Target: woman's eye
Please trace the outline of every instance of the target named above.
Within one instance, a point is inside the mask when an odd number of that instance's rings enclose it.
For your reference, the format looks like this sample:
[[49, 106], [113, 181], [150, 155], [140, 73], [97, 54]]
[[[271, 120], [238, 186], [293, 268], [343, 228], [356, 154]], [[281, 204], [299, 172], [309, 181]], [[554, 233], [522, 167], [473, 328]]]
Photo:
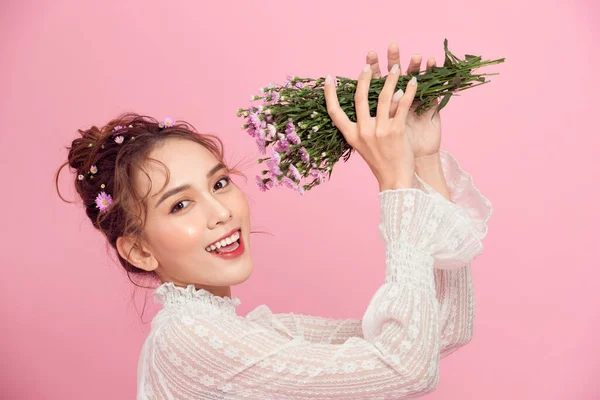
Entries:
[[220, 181], [217, 181], [217, 186], [218, 184], [218, 183], [222, 181], [226, 181], [227, 183], [228, 184], [224, 186], [227, 186], [230, 182], [231, 180], [229, 176], [225, 176], [227, 177], [224, 177], [218, 180]]
[[187, 202], [190, 202], [190, 200], [184, 200], [175, 204], [173, 208], [171, 209], [171, 213], [175, 213], [185, 208], [187, 207], [185, 206], [180, 206]]
[[[218, 190], [228, 186], [231, 181], [230, 176], [226, 176], [218, 180], [215, 186], [216, 190]], [[184, 204], [192, 202], [189, 200], [184, 200], [175, 204], [171, 210], [171, 213], [175, 213], [184, 209], [188, 206]], [[221, 181], [225, 181], [226, 183], [225, 185], [221, 184], [221, 187], [217, 187]]]

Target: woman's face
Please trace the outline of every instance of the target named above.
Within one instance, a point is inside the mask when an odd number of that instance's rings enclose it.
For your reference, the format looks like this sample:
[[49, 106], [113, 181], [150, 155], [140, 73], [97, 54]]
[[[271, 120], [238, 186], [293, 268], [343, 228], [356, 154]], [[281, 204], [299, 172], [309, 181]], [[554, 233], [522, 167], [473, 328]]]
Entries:
[[[250, 218], [247, 198], [232, 181], [228, 181], [227, 171], [223, 168], [217, 169], [219, 162], [215, 156], [200, 144], [184, 139], [175, 138], [167, 140], [150, 153], [150, 158], [163, 162], [170, 172], [169, 184], [163, 188], [167, 175], [164, 167], [154, 162], [148, 162], [144, 167], [152, 182], [143, 237], [147, 250], [156, 260], [157, 267], [155, 271], [163, 282], [170, 281], [181, 287], [193, 283], [198, 289], [203, 288], [213, 292], [219, 292], [221, 288], [241, 283], [249, 277], [252, 271], [252, 262], [249, 245]], [[207, 252], [206, 247], [237, 229], [241, 229], [241, 239], [246, 250], [239, 257], [229, 259], [217, 256], [215, 251]], [[146, 194], [150, 184], [145, 174], [140, 171], [135, 179], [139, 193]]]

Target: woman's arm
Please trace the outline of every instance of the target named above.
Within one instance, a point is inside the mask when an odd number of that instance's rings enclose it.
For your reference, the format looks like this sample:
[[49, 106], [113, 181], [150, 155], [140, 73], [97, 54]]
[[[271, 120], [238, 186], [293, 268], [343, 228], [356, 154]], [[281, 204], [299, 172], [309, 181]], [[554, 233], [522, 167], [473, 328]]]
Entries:
[[[473, 287], [471, 265], [468, 263], [461, 267], [453, 269], [434, 268], [436, 288], [436, 296], [440, 305], [441, 349], [441, 358], [445, 357], [470, 342], [473, 335], [476, 304]], [[459, 163], [448, 151], [441, 149], [439, 153], [433, 156], [416, 160], [415, 171], [421, 182], [425, 191], [429, 193], [437, 192], [453, 203], [465, 210], [475, 222], [484, 236], [487, 231], [487, 224], [493, 212], [492, 206], [488, 199], [482, 196], [480, 192], [475, 186], [472, 177], [461, 168]]]
[[[441, 358], [445, 357], [469, 342], [473, 334], [475, 303], [470, 263], [454, 269], [434, 269], [436, 296], [440, 306], [441, 348]], [[492, 210], [488, 200], [484, 198], [475, 187], [472, 180], [449, 152], [443, 150], [434, 157], [422, 158], [416, 161], [416, 174], [429, 186], [417, 185], [428, 193], [440, 193], [449, 201], [466, 210], [474, 204], [483, 210], [473, 213], [479, 216], [477, 223], [486, 225]], [[340, 344], [352, 337], [362, 338], [362, 320], [357, 318], [338, 319], [293, 313], [274, 313], [266, 306], [260, 306], [248, 316], [272, 320], [274, 324], [281, 323], [290, 335], [316, 343]], [[453, 177], [449, 186], [446, 180], [446, 176]], [[471, 200], [477, 198], [476, 203]]]
[[[361, 321], [363, 337], [352, 337], [339, 344], [319, 344], [283, 334], [277, 327], [239, 317], [226, 320], [203, 317], [199, 315], [175, 316], [156, 332], [149, 386], [162, 398], [199, 398], [210, 394], [231, 396], [226, 398], [295, 399], [359, 399], [404, 398], [431, 392], [437, 387], [440, 349], [439, 306], [436, 297], [433, 268], [434, 256], [446, 254], [449, 242], [460, 241], [455, 254], [467, 261], [481, 251], [481, 245], [468, 222], [458, 216], [458, 208], [418, 189], [383, 190], [380, 194], [382, 219], [379, 228], [386, 247], [386, 265], [385, 282], [373, 296]], [[470, 254], [463, 249], [477, 250]]]

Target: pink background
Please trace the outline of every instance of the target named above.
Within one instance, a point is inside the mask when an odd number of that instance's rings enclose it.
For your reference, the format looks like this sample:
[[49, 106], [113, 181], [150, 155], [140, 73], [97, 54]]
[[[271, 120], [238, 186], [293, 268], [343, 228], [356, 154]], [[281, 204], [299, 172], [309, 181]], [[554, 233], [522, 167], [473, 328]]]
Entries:
[[[0, 315], [2, 323], [0, 397], [7, 399], [134, 399], [138, 356], [150, 324], [139, 321], [144, 299], [139, 291], [131, 302], [132, 287], [79, 206], [62, 203], [53, 190], [53, 176], [78, 128], [103, 123], [124, 110], [188, 120], [203, 132], [218, 133], [224, 140], [229, 162], [244, 160], [248, 181], [237, 178], [250, 200], [254, 230], [268, 230], [272, 235], [253, 235], [251, 243], [256, 268], [250, 280], [232, 290], [242, 301], [242, 314], [265, 302], [276, 312], [301, 312], [341, 318], [361, 316], [384, 275], [384, 247], [377, 230], [379, 219], [378, 186], [359, 154], [335, 166], [332, 180], [302, 197], [288, 189], [260, 193], [254, 183], [258, 153], [253, 140], [242, 131], [235, 111], [270, 81], [283, 82], [286, 75], [323, 76], [329, 73], [357, 77], [369, 49], [377, 50], [385, 67], [387, 43], [395, 39], [400, 45], [403, 74], [414, 51], [442, 62], [444, 37], [455, 55], [474, 54], [489, 60], [505, 57], [507, 62], [478, 71], [498, 74], [489, 83], [452, 99], [443, 113], [443, 147], [451, 151], [495, 206], [483, 254], [472, 263], [477, 303], [475, 335], [470, 344], [442, 361], [439, 387], [429, 399], [600, 399], [598, 262], [599, 183], [598, 76], [599, 7], [591, 1], [518, 1], [488, 2], [460, 0], [431, 2], [389, 1], [249, 1], [9, 1], [0, 5], [0, 196], [2, 289], [0, 293]], [[143, 322], [149, 322], [156, 309], [149, 294]], [[61, 185], [70, 198], [74, 196], [65, 173]]]

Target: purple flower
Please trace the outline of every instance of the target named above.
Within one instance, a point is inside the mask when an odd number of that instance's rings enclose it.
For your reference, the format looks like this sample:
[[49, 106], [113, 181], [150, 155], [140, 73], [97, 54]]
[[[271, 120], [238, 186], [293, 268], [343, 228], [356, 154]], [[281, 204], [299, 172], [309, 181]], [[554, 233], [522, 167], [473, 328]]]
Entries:
[[123, 127], [125, 126], [118, 125], [114, 127], [113, 130], [114, 132], [115, 130], [115, 132], [120, 130], [125, 128]]
[[271, 149], [269, 155], [271, 160], [275, 162], [277, 164], [279, 164], [281, 160], [281, 157], [279, 153], [273, 149]]
[[286, 176], [281, 179], [281, 181], [282, 185], [292, 189], [296, 189], [296, 183], [292, 181], [289, 177]]
[[302, 195], [305, 193], [304, 188], [300, 185], [299, 185], [294, 182], [288, 177], [285, 177], [281, 179], [282, 185], [292, 189], [298, 192]]
[[95, 200], [96, 204], [96, 208], [97, 208], [101, 211], [99, 212], [104, 212], [112, 203], [112, 199], [111, 195], [106, 193], [103, 191], [98, 194], [98, 195]]
[[301, 176], [299, 172], [296, 167], [292, 164], [291, 163], [289, 170], [289, 174], [291, 174], [291, 176], [297, 180], [301, 180]]
[[259, 190], [264, 192], [268, 190], [266, 186], [263, 182], [261, 177], [257, 175], [255, 179], [256, 179], [256, 182], [259, 188]]
[[159, 123], [159, 127], [162, 128], [168, 128], [173, 126], [174, 124], [173, 120], [169, 117], [165, 117], [162, 122]]
[[301, 139], [300, 138], [295, 131], [293, 131], [287, 135], [287, 140], [292, 143], [292, 144], [297, 145], [301, 143]]
[[260, 120], [258, 114], [257, 114], [253, 112], [249, 114], [248, 121], [254, 125], [256, 127], [258, 127], [260, 124]]
[[248, 133], [251, 137], [255, 137], [256, 135], [256, 130], [254, 126], [255, 125], [249, 124], [247, 131]]
[[296, 131], [295, 125], [294, 125], [292, 121], [289, 121], [286, 125], [285, 133], [288, 134], [289, 134]]
[[283, 173], [279, 167], [279, 164], [272, 160], [268, 160], [266, 161], [268, 168], [268, 170], [272, 177], [275, 177], [283, 175]]
[[265, 100], [265, 104], [270, 105], [276, 104], [279, 101], [280, 97], [279, 93], [276, 91], [272, 91], [268, 93], [267, 100]]
[[317, 178], [317, 180], [319, 184], [324, 182], [326, 177], [326, 174], [319, 170], [314, 168], [310, 170], [310, 175], [315, 178]]
[[256, 138], [256, 142], [259, 150], [262, 154], [266, 154], [266, 139], [264, 130], [261, 129], [259, 132], [258, 138]]
[[277, 134], [275, 126], [271, 124], [267, 124], [267, 129], [269, 133], [266, 137], [267, 139], [272, 140], [276, 135]]
[[289, 143], [285, 137], [280, 137], [280, 139], [276, 142], [275, 146], [275, 150], [279, 152], [284, 153], [286, 154], [290, 152]]
[[301, 147], [299, 151], [301, 156], [301, 159], [303, 162], [308, 164], [310, 161], [310, 157], [305, 147]]

